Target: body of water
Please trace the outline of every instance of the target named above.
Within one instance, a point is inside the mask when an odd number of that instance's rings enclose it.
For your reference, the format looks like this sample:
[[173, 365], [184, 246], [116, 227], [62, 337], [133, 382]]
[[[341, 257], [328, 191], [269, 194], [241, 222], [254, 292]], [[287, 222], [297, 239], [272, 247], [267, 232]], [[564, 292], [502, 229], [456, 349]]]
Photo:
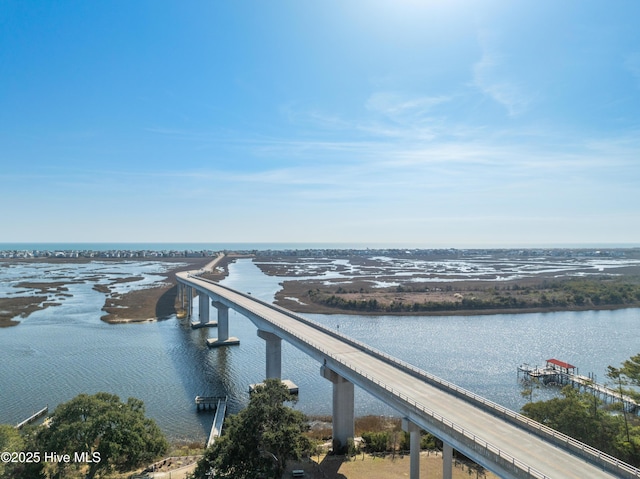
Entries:
[[[248, 402], [248, 385], [264, 379], [264, 341], [257, 337], [255, 325], [239, 314], [230, 311], [230, 333], [240, 338], [240, 346], [208, 350], [205, 339], [216, 334], [215, 330], [192, 330], [185, 322], [175, 319], [139, 324], [108, 325], [99, 320], [105, 296], [92, 289], [91, 281], [69, 285], [71, 295], [61, 305], [33, 313], [16, 327], [0, 329], [0, 423], [16, 423], [47, 404], [52, 408], [80, 393], [112, 392], [124, 399], [132, 395], [145, 401], [147, 412], [173, 440], [205, 440], [211, 424], [212, 414], [195, 412], [195, 395], [230, 395], [230, 412], [236, 412]], [[617, 365], [640, 350], [640, 309], [624, 309], [613, 311], [566, 312], [511, 315], [426, 317], [326, 315], [307, 315], [318, 321], [514, 410], [519, 410], [524, 403], [515, 371], [519, 364], [543, 365], [546, 359], [557, 358], [578, 366], [582, 374], [593, 372], [603, 383], [607, 365]], [[300, 388], [298, 408], [309, 414], [331, 414], [331, 384], [319, 376], [320, 365], [283, 341], [283, 377], [293, 380]], [[265, 276], [248, 258], [230, 265], [230, 276], [222, 283], [268, 301], [272, 300], [283, 278]], [[394, 414], [393, 410], [361, 391], [356, 389], [356, 414]], [[552, 388], [534, 391], [534, 399], [545, 399], [556, 394]], [[42, 277], [42, 272], [30, 271], [37, 265], [21, 265], [26, 275]], [[91, 266], [65, 264], [64, 268], [87, 268]], [[51, 280], [61, 280], [53, 274]]]

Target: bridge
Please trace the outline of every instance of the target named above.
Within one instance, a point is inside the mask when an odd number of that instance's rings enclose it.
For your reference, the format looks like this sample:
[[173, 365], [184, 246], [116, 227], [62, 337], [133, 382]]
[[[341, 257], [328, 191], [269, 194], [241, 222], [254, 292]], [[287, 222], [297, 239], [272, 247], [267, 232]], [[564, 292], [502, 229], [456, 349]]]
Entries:
[[198, 294], [201, 325], [209, 324], [210, 304], [217, 310], [218, 338], [208, 340], [211, 347], [240, 343], [238, 339], [229, 337], [228, 309], [232, 309], [250, 319], [257, 326], [257, 335], [266, 341], [266, 378], [281, 378], [281, 343], [283, 339], [319, 362], [321, 375], [333, 384], [333, 437], [343, 445], [354, 436], [354, 386], [358, 386], [396, 410], [403, 418], [403, 428], [410, 433], [410, 478], [419, 479], [419, 460], [420, 430], [426, 430], [443, 441], [443, 479], [452, 479], [452, 450], [456, 450], [503, 478], [569, 479], [640, 478], [640, 470], [606, 454], [409, 364], [285, 309], [197, 276], [192, 272], [177, 273], [179, 293], [191, 316], [194, 295]]

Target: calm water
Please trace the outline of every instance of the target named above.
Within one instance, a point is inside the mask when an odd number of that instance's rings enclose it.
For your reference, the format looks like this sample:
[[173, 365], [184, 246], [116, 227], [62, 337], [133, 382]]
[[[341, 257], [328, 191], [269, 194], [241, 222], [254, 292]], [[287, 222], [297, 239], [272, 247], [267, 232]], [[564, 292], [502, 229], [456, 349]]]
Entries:
[[[98, 320], [105, 296], [93, 290], [91, 283], [80, 283], [71, 287], [72, 296], [63, 305], [34, 313], [17, 327], [0, 329], [0, 423], [15, 423], [47, 404], [52, 408], [82, 392], [108, 391], [123, 397], [136, 396], [145, 402], [148, 414], [156, 420], [171, 439], [205, 439], [212, 420], [210, 413], [196, 413], [193, 398], [197, 395], [229, 394], [231, 413], [238, 410], [247, 402], [247, 386], [264, 378], [264, 344], [252, 323], [234, 312], [229, 313], [231, 334], [241, 339], [241, 346], [209, 350], [204, 341], [216, 331], [193, 330], [177, 319], [141, 324], [109, 325]], [[603, 382], [607, 365], [615, 365], [640, 351], [640, 309], [612, 311], [454, 317], [364, 317], [341, 315], [308, 315], [318, 321], [372, 345], [515, 410], [524, 404], [516, 376], [516, 366], [524, 362], [541, 365], [547, 358], [555, 357], [578, 366], [581, 373], [593, 372]], [[319, 374], [319, 365], [289, 345], [283, 342], [283, 377], [291, 379], [300, 386], [299, 409], [311, 414], [329, 414], [331, 409], [331, 386]], [[223, 283], [271, 302], [282, 278], [264, 276], [250, 260], [241, 260], [230, 266], [230, 275]], [[356, 414], [393, 414], [392, 410], [361, 391], [356, 390]], [[542, 390], [535, 393], [539, 399], [550, 397], [552, 390]]]

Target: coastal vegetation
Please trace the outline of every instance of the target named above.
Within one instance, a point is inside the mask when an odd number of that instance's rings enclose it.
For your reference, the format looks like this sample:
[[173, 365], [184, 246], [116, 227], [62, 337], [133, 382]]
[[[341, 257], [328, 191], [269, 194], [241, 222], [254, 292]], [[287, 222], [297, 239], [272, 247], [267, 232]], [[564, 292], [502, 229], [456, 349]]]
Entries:
[[[562, 397], [545, 401], [529, 402], [521, 409], [525, 415], [537, 421], [635, 466], [640, 468], [640, 418], [635, 414], [631, 414], [624, 410], [621, 403], [605, 405], [594, 393], [578, 391], [569, 385], [562, 388]], [[637, 388], [640, 387], [640, 353], [625, 361], [618, 369], [609, 365], [607, 377], [612, 380], [612, 386], [639, 401], [640, 395]]]
[[0, 478], [5, 479], [23, 478], [36, 479], [52, 477], [61, 479], [80, 477], [91, 479], [113, 472], [127, 472], [152, 461], [167, 451], [168, 444], [162, 432], [153, 420], [146, 417], [143, 401], [131, 397], [124, 403], [115, 395], [102, 392], [93, 395], [81, 394], [68, 402], [59, 405], [44, 425], [27, 427], [19, 434], [9, 426], [0, 426], [0, 450], [18, 453], [24, 452], [30, 460], [5, 461], [4, 470], [0, 470]]
[[23, 318], [38, 310], [44, 309], [47, 296], [31, 296], [27, 297], [15, 297], [11, 298], [7, 297], [0, 298], [0, 327], [14, 326], [20, 323], [15, 319], [19, 317]]
[[[342, 250], [338, 251], [262, 252], [254, 256], [247, 253], [225, 253], [212, 271], [202, 271], [205, 278], [219, 281], [228, 274], [228, 265], [239, 258], [252, 258], [265, 274], [287, 277], [276, 297], [277, 303], [285, 308], [304, 313], [399, 314], [464, 314], [619, 308], [640, 306], [640, 252], [635, 249], [608, 252], [557, 250], [538, 254], [534, 251], [475, 251], [440, 250], [379, 252]], [[55, 270], [58, 264], [129, 261], [160, 261], [177, 264], [163, 275], [162, 282], [151, 287], [135, 288], [138, 275], [102, 280], [99, 274], [80, 279], [71, 277], [52, 282], [20, 283], [15, 286], [33, 291], [33, 295], [0, 298], [0, 327], [14, 326], [35, 311], [60, 304], [70, 295], [68, 285], [79, 282], [94, 282], [94, 289], [106, 295], [101, 320], [114, 323], [166, 318], [174, 314], [184, 316], [183, 305], [178, 302], [175, 273], [186, 269], [201, 269], [212, 260], [212, 255], [189, 257], [185, 254], [179, 257], [117, 258], [58, 258], [4, 259], [0, 264], [5, 266], [13, 262], [47, 262]], [[595, 258], [606, 259], [611, 264], [619, 262], [607, 270], [599, 270], [586, 261]], [[130, 283], [134, 286], [127, 292], [117, 292], [120, 283]], [[328, 281], [318, 276], [339, 273], [340, 277]], [[384, 260], [377, 258], [378, 253], [393, 256]], [[541, 266], [549, 264], [549, 272], [540, 272]], [[504, 280], [499, 278], [516, 276], [521, 279]], [[465, 268], [472, 271], [465, 280]], [[421, 262], [417, 269], [413, 261]]]
[[[355, 441], [349, 440], [344, 455], [335, 454], [332, 449], [331, 436], [331, 417], [316, 416], [311, 418], [311, 429], [307, 434], [317, 445], [312, 455], [316, 465], [311, 471], [322, 471], [321, 474], [310, 476], [316, 478], [372, 478], [381, 479], [406, 477], [408, 470], [407, 457], [410, 451], [410, 435], [401, 429], [402, 421], [400, 417], [388, 416], [368, 415], [355, 418]], [[439, 454], [443, 447], [442, 441], [426, 431], [422, 431], [420, 448], [423, 452], [421, 456], [421, 477], [442, 477], [442, 460]], [[453, 477], [495, 478], [496, 476], [454, 450], [454, 468]], [[302, 468], [305, 463], [296, 463]], [[425, 475], [427, 468], [430, 472]]]
[[413, 286], [400, 285], [390, 288], [342, 287], [318, 286], [306, 290], [299, 299], [302, 303], [316, 305], [336, 311], [385, 314], [438, 313], [450, 313], [474, 311], [483, 312], [509, 311], [598, 309], [640, 306], [640, 276], [626, 276], [622, 278], [604, 277], [531, 281], [522, 283], [510, 282], [502, 284], [495, 282], [490, 285], [474, 282], [462, 282], [445, 284]]
[[220, 478], [249, 479], [260, 477], [277, 479], [281, 478], [288, 460], [297, 459], [311, 450], [311, 443], [305, 434], [307, 427], [306, 418], [302, 413], [284, 405], [288, 402], [295, 402], [295, 396], [291, 395], [285, 385], [277, 379], [267, 379], [263, 385], [258, 387], [252, 392], [248, 406], [237, 414], [226, 418], [224, 428], [225, 434], [208, 449], [193, 474], [193, 479], [207, 479], [211, 470], [215, 470], [215, 476]]
[[[200, 268], [211, 261], [211, 257], [173, 257], [168, 258], [126, 259], [102, 258], [93, 260], [85, 258], [36, 258], [29, 260], [20, 260], [24, 263], [45, 263], [51, 266], [50, 272], [57, 271], [61, 265], [86, 264], [95, 261], [112, 264], [124, 261], [132, 262], [136, 261], [143, 265], [151, 261], [156, 262], [163, 261], [167, 266], [167, 272], [157, 274], [159, 282], [143, 288], [136, 288], [135, 284], [145, 277], [135, 274], [124, 277], [102, 272], [91, 272], [81, 278], [72, 274], [67, 277], [60, 273], [56, 273], [62, 279], [52, 282], [21, 281], [13, 286], [17, 289], [16, 296], [0, 296], [0, 328], [19, 325], [20, 321], [35, 312], [53, 306], [60, 306], [67, 299], [74, 295], [70, 293], [69, 284], [93, 283], [93, 290], [103, 294], [105, 298], [100, 319], [109, 323], [135, 322], [167, 318], [176, 313], [182, 307], [178, 302], [175, 272]], [[128, 291], [119, 293], [116, 287], [129, 282], [132, 286]], [[0, 264], [6, 265], [15, 260], [2, 260]], [[28, 290], [27, 295], [19, 290]], [[225, 275], [222, 271], [220, 278]]]
[[[19, 431], [14, 426], [5, 424], [0, 424], [0, 452], [16, 452], [23, 451], [24, 445], [24, 440]], [[1, 460], [0, 463], [0, 478], [4, 479], [10, 477], [7, 474], [7, 469], [12, 469], [11, 465], [7, 461]]]

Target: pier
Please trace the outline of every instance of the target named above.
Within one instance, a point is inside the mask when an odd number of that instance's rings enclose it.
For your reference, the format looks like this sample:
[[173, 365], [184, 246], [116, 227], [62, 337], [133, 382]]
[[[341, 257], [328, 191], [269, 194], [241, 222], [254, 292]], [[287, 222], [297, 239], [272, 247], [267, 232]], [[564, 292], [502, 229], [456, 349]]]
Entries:
[[221, 434], [226, 413], [227, 403], [227, 397], [211, 396], [196, 396], [195, 403], [198, 411], [203, 410], [215, 410], [215, 415], [209, 437], [207, 443], [207, 447], [210, 447]]
[[223, 399], [226, 400], [226, 397], [212, 396], [196, 396], [195, 401], [196, 407], [198, 411], [203, 410], [215, 410], [219, 401]]
[[319, 363], [321, 376], [332, 384], [332, 437], [342, 445], [355, 436], [355, 386], [362, 389], [395, 410], [403, 419], [403, 429], [410, 434], [410, 477], [419, 478], [419, 451], [421, 430], [426, 430], [443, 441], [443, 477], [450, 478], [454, 449], [505, 479], [582, 478], [640, 478], [640, 470], [468, 391], [323, 325], [279, 307], [198, 276], [196, 272], [183, 271], [175, 274], [180, 287], [207, 296], [218, 312], [218, 344], [229, 338], [228, 310], [232, 309], [250, 320], [257, 328], [258, 337], [265, 340], [265, 378], [282, 379], [282, 341], [286, 341]]
[[30, 424], [34, 422], [48, 413], [48, 405], [42, 409], [37, 412], [25, 420], [21, 422], [16, 425], [16, 429], [22, 429], [25, 425]]
[[[285, 380], [281, 380], [281, 381], [287, 388], [290, 394], [294, 395], [298, 395], [299, 393], [299, 389], [297, 385], [292, 381], [287, 379], [283, 379]], [[249, 389], [249, 393], [251, 394], [256, 388], [260, 386], [264, 386], [264, 383], [258, 383], [256, 384], [250, 384]]]
[[523, 373], [524, 377], [528, 379], [540, 380], [544, 385], [570, 385], [579, 389], [583, 387], [585, 391], [589, 390], [595, 395], [604, 401], [611, 403], [618, 402], [622, 403], [625, 411], [636, 413], [640, 410], [638, 402], [629, 396], [607, 386], [596, 383], [593, 377], [585, 376], [578, 374], [578, 368], [572, 365], [555, 359], [548, 359], [545, 367], [532, 367], [527, 364], [520, 365], [518, 368], [518, 374]]
[[218, 400], [216, 408], [216, 411], [212, 427], [207, 443], [207, 447], [210, 447], [221, 434], [226, 413], [227, 397]]

